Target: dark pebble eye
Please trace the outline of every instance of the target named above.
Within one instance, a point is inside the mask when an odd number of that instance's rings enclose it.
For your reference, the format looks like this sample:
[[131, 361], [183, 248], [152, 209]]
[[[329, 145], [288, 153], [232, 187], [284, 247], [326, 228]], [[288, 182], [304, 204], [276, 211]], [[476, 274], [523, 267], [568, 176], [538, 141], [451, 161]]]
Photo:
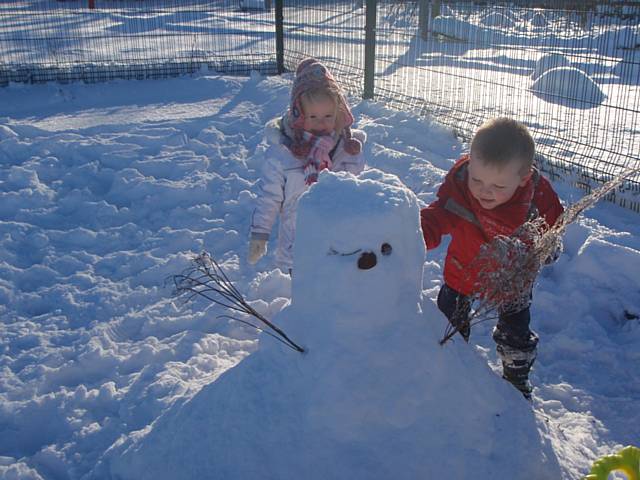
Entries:
[[376, 255], [372, 252], [365, 252], [360, 255], [357, 264], [359, 269], [366, 270], [370, 269], [376, 266], [377, 262]]
[[381, 247], [381, 251], [382, 255], [388, 256], [389, 255], [392, 253], [392, 249], [391, 245], [387, 243], [383, 243]]

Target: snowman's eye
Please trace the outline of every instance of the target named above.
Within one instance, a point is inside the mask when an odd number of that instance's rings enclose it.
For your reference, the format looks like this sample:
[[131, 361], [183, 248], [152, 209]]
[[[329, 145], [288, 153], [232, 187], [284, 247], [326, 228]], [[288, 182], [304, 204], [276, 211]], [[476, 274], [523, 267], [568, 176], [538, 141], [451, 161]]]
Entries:
[[382, 255], [388, 256], [389, 255], [392, 253], [392, 249], [391, 245], [387, 243], [383, 243], [381, 247], [381, 251]]

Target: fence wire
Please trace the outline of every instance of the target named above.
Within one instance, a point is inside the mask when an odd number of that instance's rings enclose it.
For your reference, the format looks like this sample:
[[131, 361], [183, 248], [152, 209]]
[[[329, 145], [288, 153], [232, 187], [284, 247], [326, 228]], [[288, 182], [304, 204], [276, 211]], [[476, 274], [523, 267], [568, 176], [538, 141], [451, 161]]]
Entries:
[[[26, 0], [0, 3], [0, 86], [9, 82], [72, 81], [101, 81], [117, 78], [159, 78], [208, 70], [241, 75], [253, 70], [276, 74], [281, 67], [292, 72], [300, 59], [311, 55], [324, 60], [350, 94], [360, 97], [365, 93], [365, 76], [372, 72], [373, 98], [402, 109], [430, 115], [468, 139], [485, 119], [500, 115], [514, 116], [527, 124], [537, 140], [540, 165], [549, 173], [588, 189], [614, 177], [620, 170], [640, 163], [640, 8], [632, 2], [565, 1], [561, 0], [496, 2], [349, 0]], [[631, 178], [609, 199], [640, 212], [640, 178]], [[277, 6], [282, 5], [283, 50], [277, 51]], [[375, 43], [375, 57], [367, 57], [366, 51]]]
[[285, 69], [293, 72], [298, 62], [305, 57], [311, 56], [321, 59], [328, 65], [343, 87], [354, 96], [362, 97], [363, 91], [365, 32], [365, 9], [356, 1], [332, 1], [310, 0], [303, 1], [291, 0], [284, 2]]
[[47, 81], [101, 81], [117, 78], [159, 78], [196, 72], [203, 69], [235, 74], [257, 70], [267, 73], [275, 73], [275, 37], [272, 13], [264, 10], [241, 8], [239, 1], [223, 0], [214, 1], [146, 0], [94, 0], [95, 8], [89, 8], [89, 0], [30, 0], [0, 4], [0, 85], [12, 81], [32, 82]]
[[[468, 2], [442, 2], [437, 17], [434, 11], [436, 5], [425, 2], [403, 2], [381, 1], [378, 6], [376, 76], [376, 96], [404, 109], [412, 109], [432, 115], [441, 122], [452, 127], [467, 139], [486, 118], [502, 115], [518, 118], [528, 125], [537, 141], [540, 165], [553, 176], [558, 175], [588, 190], [627, 168], [640, 165], [640, 39], [638, 8], [625, 11], [582, 3], [579, 10], [560, 9], [568, 2], [546, 2], [547, 9], [518, 7], [475, 5]], [[640, 211], [640, 179], [635, 176], [610, 197], [624, 206]]]

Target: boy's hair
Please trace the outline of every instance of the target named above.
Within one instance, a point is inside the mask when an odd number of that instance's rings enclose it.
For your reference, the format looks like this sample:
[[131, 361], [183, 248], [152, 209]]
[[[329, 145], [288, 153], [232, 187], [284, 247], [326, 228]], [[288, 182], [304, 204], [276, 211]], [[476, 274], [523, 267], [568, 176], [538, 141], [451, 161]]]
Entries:
[[471, 153], [483, 162], [500, 168], [516, 160], [522, 165], [520, 172], [524, 175], [530, 170], [533, 163], [535, 152], [535, 143], [530, 133], [524, 124], [508, 117], [497, 117], [484, 122], [476, 132], [471, 143]]

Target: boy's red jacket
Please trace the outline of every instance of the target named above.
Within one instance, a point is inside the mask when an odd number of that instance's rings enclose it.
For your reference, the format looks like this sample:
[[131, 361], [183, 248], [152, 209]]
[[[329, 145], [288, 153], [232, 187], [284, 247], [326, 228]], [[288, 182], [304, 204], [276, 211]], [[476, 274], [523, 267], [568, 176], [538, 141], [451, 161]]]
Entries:
[[531, 179], [523, 187], [519, 187], [509, 201], [490, 210], [484, 209], [470, 193], [467, 182], [467, 165], [470, 158], [466, 155], [457, 161], [445, 178], [437, 193], [438, 199], [427, 207], [421, 210], [421, 225], [427, 249], [434, 249], [440, 244], [442, 235], [450, 234], [451, 238], [446, 257], [444, 271], [444, 279], [447, 285], [462, 294], [469, 295], [473, 293], [478, 272], [470, 269], [473, 260], [478, 254], [482, 244], [489, 242], [497, 235], [510, 235], [520, 226], [528, 220], [532, 212], [536, 211], [550, 225], [554, 224], [563, 211], [561, 204], [549, 181], [535, 172]]

